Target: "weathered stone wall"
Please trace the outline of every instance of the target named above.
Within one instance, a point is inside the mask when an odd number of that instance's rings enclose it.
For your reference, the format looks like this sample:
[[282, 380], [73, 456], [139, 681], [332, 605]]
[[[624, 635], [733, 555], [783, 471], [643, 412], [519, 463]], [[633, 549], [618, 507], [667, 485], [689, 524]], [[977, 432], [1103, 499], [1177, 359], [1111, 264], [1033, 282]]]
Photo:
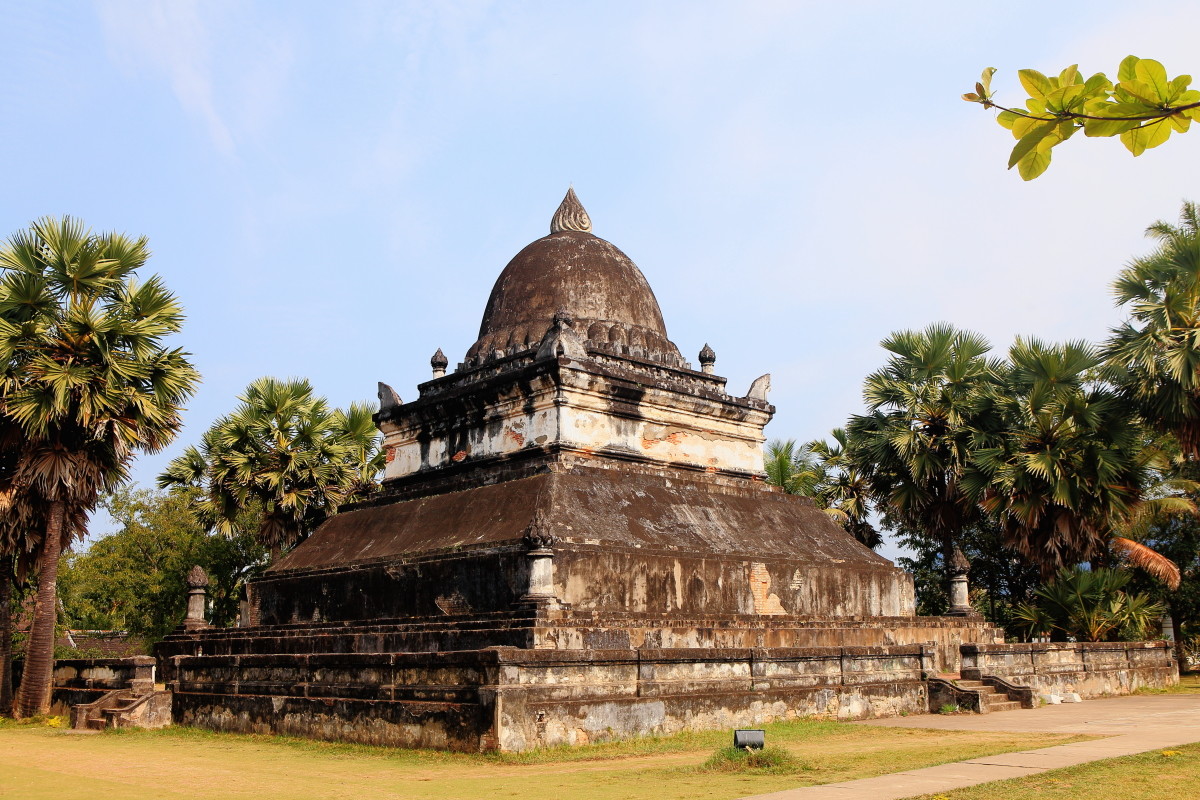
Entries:
[[357, 509], [335, 515], [253, 584], [261, 624], [382, 619], [428, 615], [496, 613], [512, 609], [529, 590], [529, 536], [551, 542], [553, 591], [559, 601], [579, 610], [630, 613], [864, 618], [911, 616], [914, 603], [911, 577], [849, 536], [808, 501], [747, 482], [740, 486], [716, 485], [684, 475], [577, 468]]
[[[683, 555], [591, 546], [576, 546], [559, 551], [553, 558], [553, 586], [559, 601], [580, 611], [659, 614], [777, 616], [829, 618], [904, 617], [912, 606], [912, 586], [907, 574], [893, 568], [831, 569], [800, 560]], [[495, 613], [513, 609], [529, 588], [529, 563], [524, 546], [468, 548], [458, 552], [427, 555], [350, 568], [268, 575], [254, 582], [260, 623], [266, 625], [330, 621], [387, 620], [405, 617]]]
[[518, 751], [540, 746], [573, 745], [612, 739], [747, 726], [813, 715], [839, 719], [860, 719], [924, 712], [927, 702], [922, 666], [933, 656], [919, 647], [895, 648], [811, 648], [696, 651], [676, 650], [565, 652], [526, 651], [513, 653], [501, 671], [509, 681], [499, 688], [498, 731], [500, 749]]
[[889, 566], [857, 565], [855, 569], [836, 569], [799, 559], [658, 553], [611, 547], [577, 547], [554, 555], [554, 583], [559, 599], [577, 610], [724, 615], [843, 617], [903, 616], [912, 609], [912, 583], [906, 574]]
[[498, 648], [472, 652], [242, 656], [176, 656], [171, 669], [176, 722], [220, 730], [279, 733], [392, 746], [515, 751], [537, 747], [755, 724], [816, 714], [847, 720], [925, 711], [927, 703], [923, 678], [934, 656], [929, 648], [799, 648], [798, 649], [553, 651]]
[[1077, 692], [1084, 698], [1128, 694], [1139, 688], [1168, 686], [1178, 683], [1178, 669], [1170, 643], [1162, 641], [1147, 642], [966, 644], [962, 649], [962, 677], [978, 681], [983, 676], [992, 675], [1004, 678], [1017, 685], [1029, 686], [1041, 693]]
[[284, 734], [379, 745], [469, 750], [494, 749], [489, 738], [493, 720], [495, 661], [475, 652], [446, 654], [347, 654], [177, 657], [171, 669], [175, 722], [226, 731]]
[[152, 688], [155, 678], [156, 659], [147, 655], [111, 659], [56, 659], [53, 675], [52, 703], [51, 714], [66, 716], [73, 705], [93, 702], [109, 691], [129, 689], [133, 685], [138, 685], [142, 688]]
[[936, 672], [958, 672], [960, 647], [965, 643], [994, 643], [1002, 640], [1002, 632], [979, 618], [943, 617], [885, 617], [869, 619], [738, 615], [672, 615], [602, 613], [531, 607], [499, 614], [451, 615], [403, 619], [383, 619], [362, 623], [302, 623], [246, 628], [177, 631], [156, 646], [166, 680], [170, 680], [171, 658], [178, 655], [238, 655], [348, 653], [444, 652], [501, 646], [561, 650], [656, 649], [722, 649], [898, 646], [925, 643], [932, 645]]
[[273, 625], [308, 622], [359, 620], [382, 620], [423, 616], [433, 618], [474, 613], [488, 613], [512, 609], [528, 586], [528, 561], [521, 547], [494, 548], [480, 547], [457, 552], [394, 560], [390, 562], [280, 576], [269, 575], [254, 582], [260, 625]]
[[531, 354], [421, 385], [421, 399], [391, 411], [379, 420], [385, 434], [386, 478], [392, 480], [416, 473], [542, 448], [605, 454], [649, 463], [666, 464], [751, 476], [762, 474], [763, 429], [774, 411], [765, 401], [728, 397], [721, 378], [643, 361], [593, 353], [581, 362], [562, 356], [535, 361]]

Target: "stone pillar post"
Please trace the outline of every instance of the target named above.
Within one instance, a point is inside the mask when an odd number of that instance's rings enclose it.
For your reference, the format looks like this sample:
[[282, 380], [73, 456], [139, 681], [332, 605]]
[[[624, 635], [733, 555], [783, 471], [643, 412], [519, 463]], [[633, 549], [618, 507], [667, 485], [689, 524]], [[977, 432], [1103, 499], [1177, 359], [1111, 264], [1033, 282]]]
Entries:
[[947, 615], [952, 616], [971, 616], [975, 614], [974, 610], [970, 604], [968, 579], [969, 563], [960, 549], [955, 548], [949, 567], [950, 581], [950, 605]]
[[192, 630], [210, 627], [205, 617], [207, 601], [207, 588], [210, 583], [205, 571], [196, 564], [189, 573], [186, 580], [189, 588], [187, 610], [183, 625], [185, 629]]
[[438, 349], [431, 359], [432, 377], [436, 379], [444, 376], [449, 363], [441, 348]]
[[1168, 613], [1163, 615], [1160, 621], [1161, 627], [1161, 634], [1163, 639], [1169, 642], [1174, 642], [1174, 624], [1171, 615]]
[[529, 580], [527, 592], [520, 599], [521, 604], [549, 608], [559, 608], [560, 604], [554, 590], [554, 581], [553, 546], [557, 540], [540, 510], [535, 515], [524, 537], [524, 542], [530, 549], [525, 553], [528, 560]]

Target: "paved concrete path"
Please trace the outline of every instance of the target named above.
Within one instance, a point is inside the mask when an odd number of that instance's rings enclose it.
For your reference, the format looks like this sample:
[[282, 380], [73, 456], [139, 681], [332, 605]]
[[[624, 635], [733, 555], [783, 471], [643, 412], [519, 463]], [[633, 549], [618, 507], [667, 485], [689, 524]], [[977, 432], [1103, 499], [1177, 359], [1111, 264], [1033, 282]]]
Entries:
[[1105, 736], [1109, 738], [991, 756], [872, 778], [780, 791], [744, 800], [895, 800], [993, 781], [1035, 774], [1052, 769], [1200, 741], [1200, 695], [1154, 695], [1087, 700], [1083, 702], [987, 714], [954, 716], [932, 715], [864, 721], [860, 724], [965, 731], [971, 730], [1076, 733]]

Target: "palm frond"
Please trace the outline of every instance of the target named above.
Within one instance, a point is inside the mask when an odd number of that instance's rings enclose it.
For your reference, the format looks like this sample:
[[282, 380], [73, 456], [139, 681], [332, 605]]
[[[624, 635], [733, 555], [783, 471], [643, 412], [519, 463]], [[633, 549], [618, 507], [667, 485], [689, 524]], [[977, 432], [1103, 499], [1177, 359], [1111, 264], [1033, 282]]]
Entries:
[[1114, 536], [1111, 540], [1111, 548], [1132, 565], [1142, 569], [1152, 576], [1166, 584], [1171, 590], [1178, 589], [1181, 582], [1181, 574], [1178, 566], [1172, 561], [1151, 548], [1133, 540]]

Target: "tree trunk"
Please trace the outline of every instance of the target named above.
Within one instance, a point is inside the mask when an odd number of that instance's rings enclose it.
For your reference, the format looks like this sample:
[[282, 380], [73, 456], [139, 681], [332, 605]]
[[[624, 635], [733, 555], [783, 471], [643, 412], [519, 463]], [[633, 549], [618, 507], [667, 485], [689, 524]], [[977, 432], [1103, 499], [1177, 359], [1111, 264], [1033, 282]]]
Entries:
[[65, 503], [59, 499], [49, 503], [46, 528], [39, 559], [39, 579], [34, 616], [29, 637], [26, 644], [23, 675], [17, 699], [16, 717], [27, 717], [48, 714], [51, 698], [57, 616], [57, 578], [65, 514]]
[[944, 614], [948, 613], [952, 602], [952, 583], [953, 577], [951, 564], [954, 557], [955, 542], [953, 537], [949, 535], [943, 535], [941, 544], [942, 554], [942, 586], [946, 601], [945, 609], [940, 613]]
[[12, 619], [11, 608], [14, 580], [11, 568], [11, 557], [5, 557], [0, 568], [0, 715], [6, 716], [11, 713], [13, 697], [12, 684]]
[[1174, 604], [1169, 604], [1172, 622], [1174, 642], [1174, 649], [1178, 665], [1179, 672], [1182, 677], [1188, 670], [1188, 665], [1184, 646], [1182, 626], [1184, 621], [1182, 608], [1174, 607]]

